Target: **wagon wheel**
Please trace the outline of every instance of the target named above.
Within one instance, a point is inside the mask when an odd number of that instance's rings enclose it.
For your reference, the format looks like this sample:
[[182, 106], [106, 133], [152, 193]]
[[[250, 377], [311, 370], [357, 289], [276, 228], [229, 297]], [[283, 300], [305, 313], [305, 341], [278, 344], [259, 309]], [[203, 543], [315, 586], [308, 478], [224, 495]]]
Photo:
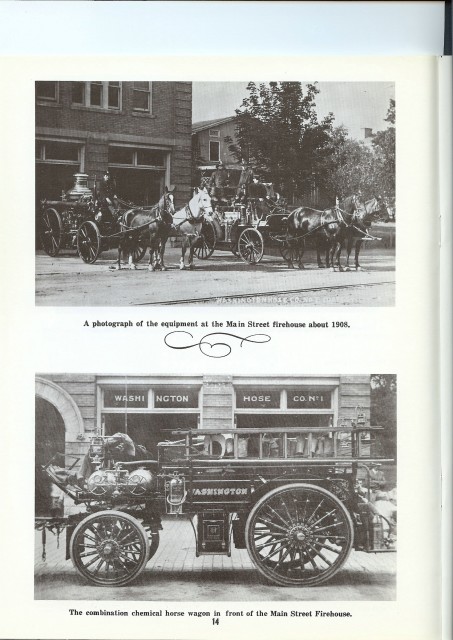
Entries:
[[298, 245], [290, 242], [291, 241], [286, 241], [279, 245], [280, 253], [284, 260], [289, 263], [298, 262], [299, 258], [299, 253], [300, 253]]
[[195, 255], [200, 259], [208, 259], [212, 254], [214, 250], [216, 242], [216, 234], [214, 225], [211, 221], [205, 220], [202, 224], [200, 239], [198, 241], [197, 246], [194, 251]]
[[242, 260], [251, 264], [257, 264], [262, 258], [264, 250], [264, 242], [262, 234], [256, 228], [248, 228], [243, 230], [238, 239], [238, 252]]
[[135, 264], [140, 262], [143, 258], [145, 255], [147, 249], [147, 245], [145, 244], [141, 245], [140, 242], [139, 243], [132, 251], [132, 259]]
[[82, 223], [77, 232], [77, 247], [79, 255], [85, 263], [93, 264], [97, 259], [101, 251], [101, 236], [97, 226], [93, 221], [89, 220]]
[[53, 257], [57, 256], [61, 247], [63, 234], [63, 226], [61, 217], [57, 210], [53, 208], [48, 208], [42, 212], [39, 231], [42, 248], [49, 256]]
[[320, 584], [332, 577], [346, 561], [353, 543], [353, 526], [351, 518], [344, 506], [333, 494], [321, 487], [300, 483], [296, 483], [274, 489], [262, 497], [252, 509], [248, 517], [245, 531], [247, 550], [258, 571], [274, 583], [285, 586], [308, 586]]
[[150, 550], [147, 533], [138, 520], [125, 513], [111, 510], [92, 514], [79, 523], [72, 536], [70, 546], [70, 553], [72, 561], [77, 570], [87, 579], [95, 584], [105, 586], [111, 585], [118, 586], [127, 584], [135, 578], [144, 568], [149, 558]]

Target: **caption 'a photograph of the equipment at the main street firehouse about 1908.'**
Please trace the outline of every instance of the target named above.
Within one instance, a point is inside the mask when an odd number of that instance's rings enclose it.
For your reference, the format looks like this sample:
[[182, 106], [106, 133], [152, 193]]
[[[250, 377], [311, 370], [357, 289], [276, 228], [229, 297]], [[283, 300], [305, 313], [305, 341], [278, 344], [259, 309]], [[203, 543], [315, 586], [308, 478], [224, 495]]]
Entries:
[[181, 304], [220, 305], [394, 306], [395, 287], [395, 86], [393, 82], [301, 82], [36, 81], [36, 93], [36, 304], [51, 306], [112, 306]]
[[396, 599], [397, 484], [396, 376], [387, 374], [266, 376], [234, 375], [112, 375], [47, 373], [36, 375], [35, 532], [35, 600], [231, 601], [391, 601]]

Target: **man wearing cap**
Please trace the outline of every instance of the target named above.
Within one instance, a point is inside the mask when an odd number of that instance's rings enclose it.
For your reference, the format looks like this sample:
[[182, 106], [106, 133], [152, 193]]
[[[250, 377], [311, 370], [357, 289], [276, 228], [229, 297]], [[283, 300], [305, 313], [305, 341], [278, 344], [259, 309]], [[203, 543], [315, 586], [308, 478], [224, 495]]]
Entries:
[[222, 161], [220, 160], [216, 169], [211, 176], [210, 183], [210, 194], [212, 198], [218, 201], [225, 201], [225, 187], [228, 186], [229, 178], [229, 174], [227, 170], [224, 166]]
[[248, 162], [244, 160], [242, 162], [242, 169], [236, 193], [236, 200], [239, 202], [245, 202], [248, 196], [248, 192], [249, 186], [252, 182], [253, 178], [253, 171]]
[[99, 196], [101, 211], [107, 219], [113, 219], [115, 215], [118, 205], [116, 193], [116, 185], [115, 181], [107, 169], [102, 179], [99, 192]]
[[269, 211], [268, 207], [266, 203], [267, 197], [267, 190], [264, 184], [260, 181], [259, 177], [256, 173], [253, 177], [253, 182], [249, 185], [248, 192], [248, 197], [254, 202], [256, 214], [259, 219], [263, 219], [263, 218]]

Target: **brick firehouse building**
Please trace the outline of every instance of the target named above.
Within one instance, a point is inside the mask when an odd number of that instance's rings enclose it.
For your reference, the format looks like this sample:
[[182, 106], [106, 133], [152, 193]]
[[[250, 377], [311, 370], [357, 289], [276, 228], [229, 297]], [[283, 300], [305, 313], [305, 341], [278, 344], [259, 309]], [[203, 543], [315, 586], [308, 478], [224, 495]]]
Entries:
[[188, 199], [191, 183], [191, 148], [192, 86], [190, 82], [124, 82], [116, 81], [70, 82], [36, 82], [36, 198], [59, 199], [63, 191], [69, 191], [74, 185], [74, 173], [88, 173], [88, 187], [93, 188], [95, 180], [99, 182], [106, 168], [115, 177], [118, 197], [138, 204], [153, 204], [157, 202], [165, 186], [177, 185], [176, 200], [182, 204]]

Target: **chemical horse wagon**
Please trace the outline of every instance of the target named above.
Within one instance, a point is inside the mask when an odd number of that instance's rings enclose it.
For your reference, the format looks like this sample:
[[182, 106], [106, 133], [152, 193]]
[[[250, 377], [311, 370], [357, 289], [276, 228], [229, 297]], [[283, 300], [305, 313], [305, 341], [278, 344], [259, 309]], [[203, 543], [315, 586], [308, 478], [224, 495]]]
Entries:
[[278, 247], [281, 255], [286, 261], [288, 253], [291, 249], [291, 243], [288, 238], [286, 225], [290, 212], [271, 199], [266, 200], [260, 210], [260, 204], [257, 199], [249, 198], [246, 204], [233, 202], [229, 205], [222, 205], [216, 207], [213, 221], [216, 233], [215, 247], [226, 250], [230, 250], [248, 264], [257, 264], [263, 257], [265, 249], [271, 246]]
[[191, 430], [172, 432], [176, 440], [159, 443], [157, 460], [148, 459], [126, 434], [93, 437], [81, 469], [57, 467], [54, 459], [43, 467], [43, 472], [82, 509], [77, 514], [37, 518], [36, 525], [45, 539], [46, 531], [66, 531], [66, 556], [85, 579], [97, 585], [126, 585], [139, 575], [158, 548], [162, 518], [186, 516], [193, 527], [196, 555], [230, 555], [232, 546], [247, 550], [257, 570], [272, 583], [285, 586], [310, 586], [326, 582], [345, 564], [351, 549], [374, 553], [395, 550], [395, 525], [377, 512], [370, 500], [372, 481], [370, 470], [376, 461], [385, 461], [375, 455], [375, 437], [380, 427], [366, 427], [359, 417], [337, 427], [301, 429], [271, 429]]

